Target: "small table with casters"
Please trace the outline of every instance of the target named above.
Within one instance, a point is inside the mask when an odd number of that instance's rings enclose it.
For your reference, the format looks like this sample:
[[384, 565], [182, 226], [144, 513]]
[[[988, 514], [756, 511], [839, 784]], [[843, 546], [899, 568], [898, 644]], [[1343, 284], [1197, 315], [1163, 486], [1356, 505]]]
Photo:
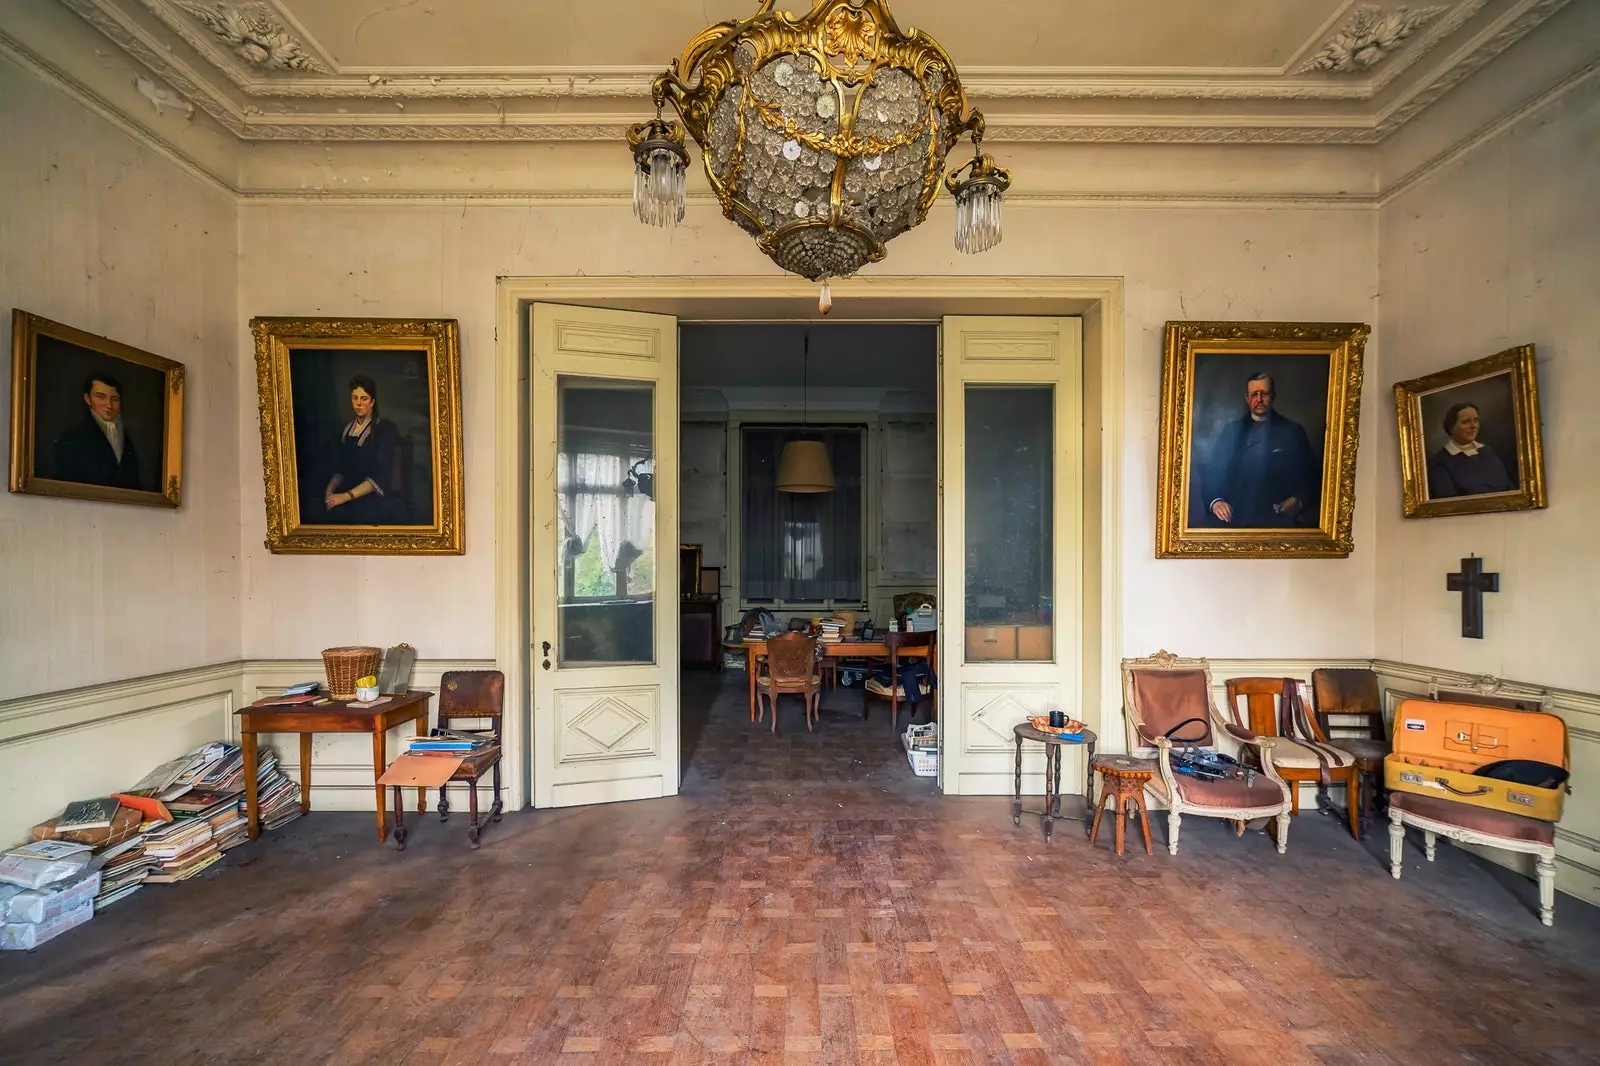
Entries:
[[1134, 806], [1138, 809], [1142, 833], [1147, 854], [1152, 854], [1151, 838], [1143, 791], [1145, 784], [1153, 778], [1157, 768], [1155, 760], [1141, 759], [1126, 755], [1101, 755], [1091, 759], [1091, 772], [1098, 771], [1103, 779], [1101, 801], [1095, 812], [1090, 835], [1090, 844], [1095, 843], [1104, 810], [1109, 801], [1115, 820], [1115, 850], [1120, 857], [1124, 852], [1124, 835], [1126, 819]]
[[[247, 806], [248, 835], [252, 840], [260, 834], [258, 783], [258, 733], [300, 733], [300, 779], [302, 812], [309, 812], [311, 783], [311, 738], [314, 733], [363, 733], [372, 735], [378, 840], [382, 843], [388, 836], [383, 785], [377, 783], [387, 769], [386, 744], [387, 731], [397, 725], [413, 720], [417, 736], [426, 733], [431, 692], [417, 691], [391, 696], [383, 703], [367, 707], [338, 700], [319, 705], [275, 706], [247, 706], [236, 711], [239, 720]], [[419, 814], [424, 808], [425, 791], [419, 788]]]
[[1082, 743], [1087, 749], [1086, 772], [1086, 811], [1093, 808], [1093, 771], [1091, 767], [1094, 758], [1097, 735], [1086, 728], [1074, 739], [1064, 739], [1054, 734], [1037, 730], [1030, 723], [1024, 722], [1013, 727], [1016, 742], [1015, 787], [1012, 809], [1014, 825], [1020, 824], [1022, 809], [1022, 753], [1024, 739], [1045, 744], [1046, 763], [1045, 770], [1045, 788], [1044, 832], [1047, 843], [1052, 839], [1054, 817], [1060, 815], [1060, 783], [1062, 751], [1065, 745]]

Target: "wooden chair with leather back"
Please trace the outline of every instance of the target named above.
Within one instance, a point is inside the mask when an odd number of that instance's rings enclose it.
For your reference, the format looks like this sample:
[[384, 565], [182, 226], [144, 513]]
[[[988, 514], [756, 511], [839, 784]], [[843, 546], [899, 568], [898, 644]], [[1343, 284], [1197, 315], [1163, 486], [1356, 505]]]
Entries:
[[[489, 822], [499, 822], [502, 816], [501, 781], [502, 730], [505, 681], [503, 673], [497, 670], [447, 671], [442, 675], [437, 716], [439, 727], [447, 730], [455, 720], [490, 721], [492, 725], [488, 731], [478, 728], [467, 731], [487, 734], [493, 738], [493, 744], [465, 757], [450, 779], [466, 783], [471, 820], [467, 833], [472, 847], [478, 848], [482, 831]], [[492, 773], [493, 801], [486, 816], [479, 819], [478, 784], [486, 772]], [[448, 819], [450, 807], [447, 796], [447, 786], [441, 786], [438, 806], [441, 822]]]
[[[917, 633], [891, 632], [882, 635], [889, 650], [887, 659], [874, 659], [869, 664], [867, 677], [863, 685], [863, 718], [867, 716], [873, 699], [888, 700], [891, 706], [891, 730], [897, 731], [897, 716], [902, 700], [911, 703], [905, 690], [905, 683], [901, 676], [901, 653], [903, 649], [919, 649], [920, 654], [906, 658], [931, 663], [931, 655], [937, 639], [936, 631]], [[925, 696], [930, 702], [930, 721], [937, 721], [937, 690], [933, 689]], [[872, 675], [887, 662], [890, 682], [886, 685]]]
[[[1298, 683], [1292, 678], [1250, 677], [1228, 679], [1225, 684], [1230, 714], [1236, 725], [1257, 735], [1278, 738], [1273, 748], [1257, 757], [1270, 759], [1279, 776], [1290, 786], [1291, 815], [1299, 814], [1299, 785], [1304, 782], [1324, 784], [1338, 782], [1346, 785], [1348, 824], [1353, 837], [1360, 837], [1360, 781], [1354, 756], [1329, 742], [1325, 730], [1299, 707]], [[1294, 707], [1286, 707], [1282, 701], [1292, 696]], [[1244, 701], [1244, 714], [1240, 710], [1241, 697]]]
[[1365, 668], [1320, 668], [1312, 672], [1312, 689], [1316, 720], [1324, 735], [1336, 746], [1352, 755], [1359, 776], [1362, 780], [1360, 806], [1363, 828], [1370, 818], [1383, 786], [1383, 764], [1392, 747], [1387, 734], [1378, 677], [1375, 671]]
[[801, 632], [789, 632], [766, 641], [766, 653], [757, 678], [757, 721], [765, 713], [761, 701], [764, 696], [772, 716], [771, 731], [775, 732], [778, 697], [783, 694], [800, 695], [804, 701], [807, 729], [811, 730], [816, 719], [821, 687], [821, 676], [817, 667], [817, 638]]

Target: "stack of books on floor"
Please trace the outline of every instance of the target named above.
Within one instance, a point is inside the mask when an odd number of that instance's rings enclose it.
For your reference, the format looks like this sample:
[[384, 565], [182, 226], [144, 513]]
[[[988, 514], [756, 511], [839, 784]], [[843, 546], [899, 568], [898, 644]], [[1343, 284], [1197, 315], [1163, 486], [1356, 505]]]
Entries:
[[159, 860], [159, 867], [148, 874], [145, 879], [146, 883], [175, 883], [195, 876], [219, 860], [221, 853], [212, 837], [210, 822], [202, 819], [189, 818], [155, 826], [145, 834], [145, 854]]
[[130, 895], [142, 887], [147, 875], [160, 867], [160, 859], [144, 854], [145, 835], [141, 833], [98, 854], [102, 861], [100, 890], [94, 901], [94, 909], [98, 911], [111, 904]]
[[258, 803], [263, 830], [274, 830], [301, 815], [299, 788], [279, 769], [276, 754], [270, 749], [261, 749], [258, 765]]

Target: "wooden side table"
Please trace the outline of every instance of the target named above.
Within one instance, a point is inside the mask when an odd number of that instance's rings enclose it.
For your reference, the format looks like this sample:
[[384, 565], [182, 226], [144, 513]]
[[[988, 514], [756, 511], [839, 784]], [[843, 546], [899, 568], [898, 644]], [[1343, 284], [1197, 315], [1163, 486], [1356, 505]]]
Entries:
[[[386, 733], [395, 726], [410, 721], [415, 722], [415, 732], [419, 737], [426, 732], [431, 692], [417, 691], [390, 697], [387, 702], [371, 707], [354, 706], [342, 700], [315, 706], [247, 706], [235, 712], [239, 720], [247, 805], [248, 837], [254, 840], [260, 833], [258, 782], [258, 733], [299, 733], [300, 739], [301, 811], [309, 813], [311, 784], [311, 738], [314, 733], [368, 733], [373, 737], [374, 769], [378, 839], [381, 843], [388, 838], [384, 785], [377, 783], [387, 769]], [[418, 812], [425, 810], [425, 791], [418, 789]]]
[[1091, 845], [1096, 842], [1102, 816], [1108, 802], [1113, 810], [1115, 822], [1115, 849], [1119, 856], [1124, 855], [1124, 835], [1126, 818], [1130, 811], [1130, 804], [1137, 807], [1147, 854], [1153, 854], [1147, 811], [1143, 795], [1145, 784], [1152, 779], [1157, 767], [1154, 760], [1140, 759], [1124, 755], [1103, 755], [1091, 760], [1091, 773], [1098, 770], [1103, 780], [1102, 794], [1099, 806], [1096, 810], [1090, 834]]
[[1085, 728], [1077, 739], [1069, 740], [1036, 729], [1025, 721], [1014, 726], [1016, 746], [1014, 799], [1012, 807], [1013, 825], [1019, 825], [1022, 811], [1022, 755], [1024, 739], [1044, 743], [1046, 758], [1045, 776], [1046, 798], [1044, 814], [1044, 832], [1046, 843], [1052, 839], [1054, 817], [1060, 815], [1060, 782], [1062, 753], [1065, 746], [1071, 744], [1083, 744], [1087, 747], [1086, 774], [1086, 810], [1093, 807], [1093, 764], [1097, 734]]

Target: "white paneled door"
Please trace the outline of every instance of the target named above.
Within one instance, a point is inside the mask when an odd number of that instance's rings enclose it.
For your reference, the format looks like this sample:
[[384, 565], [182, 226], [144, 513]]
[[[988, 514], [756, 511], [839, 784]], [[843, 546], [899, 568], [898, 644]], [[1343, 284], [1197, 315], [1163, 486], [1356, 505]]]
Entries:
[[[1014, 786], [1014, 725], [1055, 708], [1081, 718], [1081, 637], [1082, 331], [1078, 318], [946, 317], [941, 330], [940, 401], [941, 543], [940, 663], [941, 789], [948, 794], [1009, 794]], [[1043, 757], [1038, 745], [1029, 745], [1024, 764], [1024, 792], [1043, 793]], [[1083, 789], [1083, 749], [1068, 747], [1061, 786], [1066, 794]]]
[[531, 309], [530, 458], [533, 712], [532, 749], [534, 806], [553, 807], [674, 795], [679, 785], [678, 355], [675, 317], [553, 304], [534, 304]]

